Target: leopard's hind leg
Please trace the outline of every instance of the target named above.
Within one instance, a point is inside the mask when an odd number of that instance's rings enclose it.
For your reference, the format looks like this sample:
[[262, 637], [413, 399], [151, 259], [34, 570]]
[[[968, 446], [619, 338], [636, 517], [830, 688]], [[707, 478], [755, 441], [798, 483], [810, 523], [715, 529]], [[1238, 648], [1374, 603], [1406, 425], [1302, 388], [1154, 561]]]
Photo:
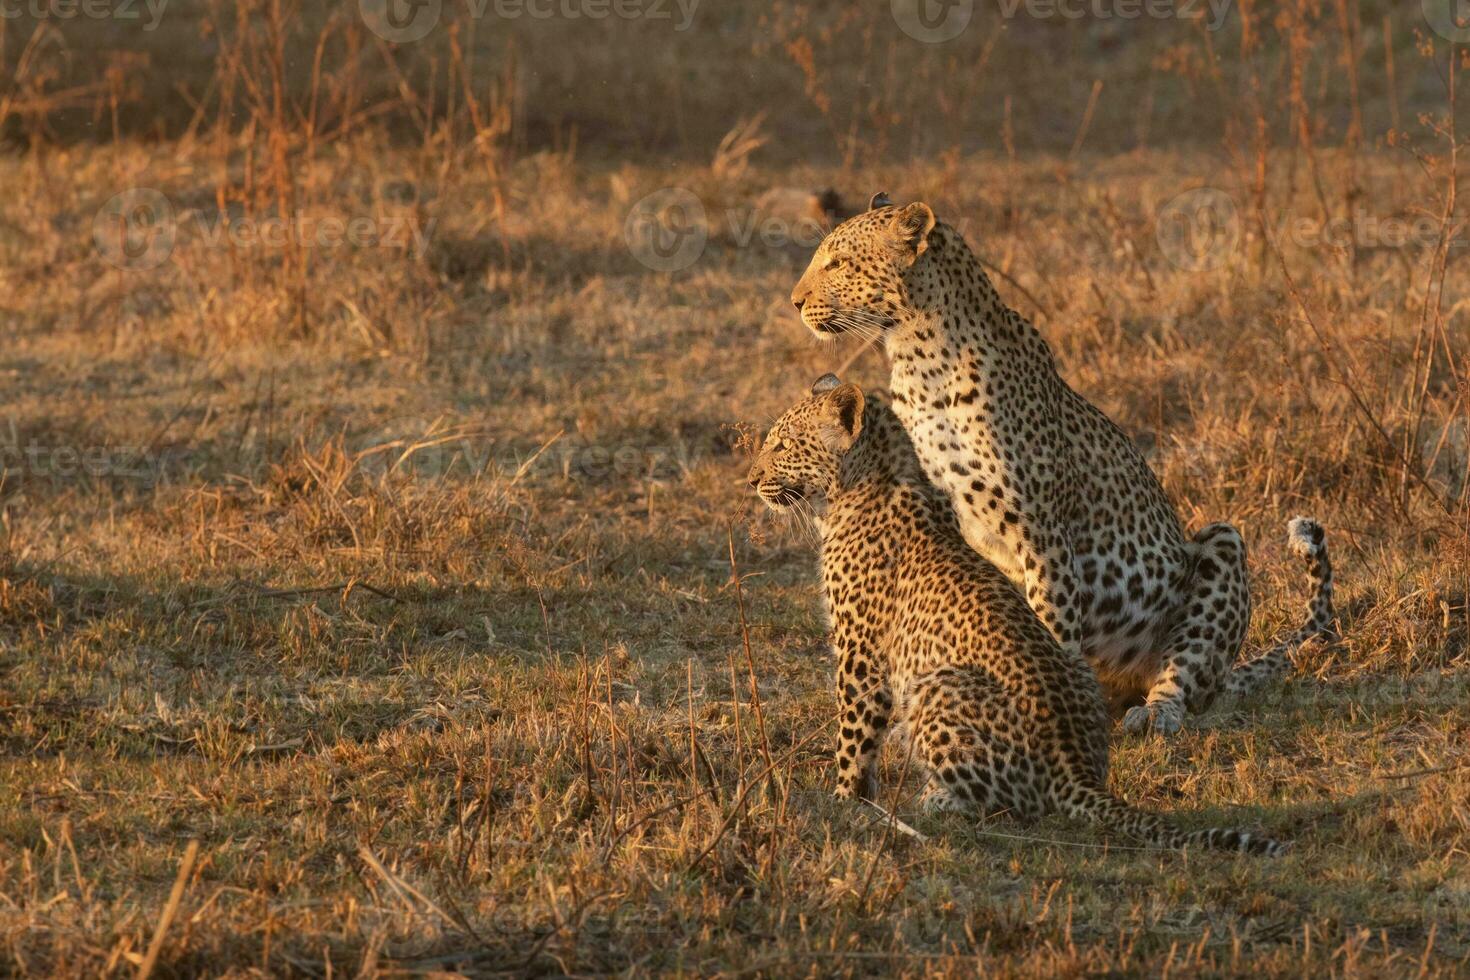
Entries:
[[1033, 735], [1014, 706], [1014, 697], [979, 669], [949, 666], [924, 674], [913, 681], [906, 728], [913, 758], [927, 770], [930, 780], [920, 803], [928, 810], [974, 810], [985, 815], [1004, 813], [1027, 820], [1044, 812], [1044, 781], [1046, 761], [1036, 758], [1027, 744]]
[[1246, 568], [1246, 554], [1243, 540], [1235, 527], [1221, 522], [1204, 527], [1192, 542], [1195, 554], [1176, 618], [1167, 636], [1162, 667], [1153, 679], [1144, 704], [1130, 708], [1123, 717], [1123, 730], [1137, 734], [1151, 729], [1167, 735], [1179, 731], [1185, 712], [1196, 713], [1207, 709], [1214, 700], [1244, 640], [1249, 622], [1251, 605]]

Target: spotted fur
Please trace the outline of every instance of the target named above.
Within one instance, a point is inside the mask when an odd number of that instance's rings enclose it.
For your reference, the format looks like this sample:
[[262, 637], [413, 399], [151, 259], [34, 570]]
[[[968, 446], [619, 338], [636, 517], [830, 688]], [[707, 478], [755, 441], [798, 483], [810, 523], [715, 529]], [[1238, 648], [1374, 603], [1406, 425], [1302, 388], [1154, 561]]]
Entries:
[[967, 542], [1020, 586], [1032, 608], [1065, 648], [1090, 662], [1128, 731], [1178, 732], [1185, 712], [1203, 711], [1223, 688], [1245, 692], [1279, 672], [1297, 645], [1332, 629], [1331, 582], [1324, 538], [1315, 522], [1312, 616], [1290, 642], [1232, 674], [1250, 619], [1244, 539], [1227, 523], [1210, 524], [1189, 539], [1157, 479], [1127, 435], [1058, 376], [1049, 347], [1029, 322], [1005, 305], [963, 237], [920, 202], [899, 208], [875, 197], [876, 207], [841, 224], [823, 241], [791, 296], [805, 324], [820, 336], [851, 332], [884, 344], [890, 359], [893, 406], [913, 440], [927, 476], [949, 494]]
[[926, 479], [904, 427], [886, 404], [828, 376], [773, 426], [750, 472], [750, 484], [774, 510], [806, 509], [820, 527], [823, 588], [830, 620], [840, 718], [836, 759], [839, 796], [876, 798], [876, 757], [885, 735], [895, 728], [904, 732], [928, 777], [923, 802], [930, 809], [963, 808], [1030, 818], [1057, 811], [1161, 848], [1207, 847], [1274, 855], [1285, 849], [1276, 841], [1232, 828], [1183, 832], [1162, 818], [1132, 808], [1107, 792], [1106, 716], [1100, 685], [1076, 652], [1061, 647], [1005, 575], [966, 544], [947, 497]]

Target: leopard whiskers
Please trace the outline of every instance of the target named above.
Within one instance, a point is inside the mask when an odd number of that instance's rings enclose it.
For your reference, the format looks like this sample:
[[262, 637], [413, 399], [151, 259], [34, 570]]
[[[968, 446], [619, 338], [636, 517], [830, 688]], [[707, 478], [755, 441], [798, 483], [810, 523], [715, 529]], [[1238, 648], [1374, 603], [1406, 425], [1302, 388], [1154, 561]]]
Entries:
[[828, 322], [830, 326], [836, 328], [832, 333], [841, 332], [850, 333], [860, 338], [869, 346], [878, 344], [883, 339], [883, 330], [893, 322], [888, 318], [870, 311], [854, 308], [837, 308], [832, 314]]
[[891, 325], [892, 319], [885, 315], [861, 308], [839, 308], [838, 313], [855, 321], [864, 322], [881, 328]]
[[857, 333], [868, 334], [876, 333], [880, 330], [880, 326], [865, 319], [846, 312], [838, 311], [829, 320], [830, 325], [841, 327], [845, 330]]
[[809, 501], [803, 498], [798, 498], [794, 503], [793, 512], [798, 519], [798, 523], [809, 534], [811, 541], [820, 546], [821, 538], [820, 530], [813, 510]]
[[880, 339], [880, 335], [870, 327], [843, 323], [839, 321], [835, 324], [841, 329], [838, 331], [834, 331], [831, 335], [835, 341], [837, 333], [845, 333], [858, 337], [866, 346], [878, 343]]
[[801, 494], [794, 491], [784, 490], [773, 498], [774, 502], [780, 505], [791, 518], [800, 535], [805, 538], [809, 538], [813, 543], [820, 544], [820, 532], [815, 515], [810, 503]]
[[841, 318], [843, 322], [853, 325], [865, 326], [880, 331], [892, 325], [891, 317], [860, 308], [841, 308], [835, 312], [835, 317]]

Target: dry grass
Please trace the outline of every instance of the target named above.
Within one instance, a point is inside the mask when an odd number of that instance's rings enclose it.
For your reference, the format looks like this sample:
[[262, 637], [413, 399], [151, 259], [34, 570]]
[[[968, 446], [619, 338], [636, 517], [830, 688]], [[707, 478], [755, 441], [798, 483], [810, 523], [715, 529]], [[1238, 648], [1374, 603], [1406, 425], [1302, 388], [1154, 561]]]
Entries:
[[[1310, 138], [1230, 156], [1144, 149], [1064, 156], [1078, 138], [1070, 124], [1059, 149], [788, 165], [790, 132], [746, 102], [675, 168], [537, 147], [480, 68], [481, 116], [459, 103], [454, 132], [409, 141], [362, 122], [313, 143], [294, 116], [240, 96], [249, 129], [62, 147], [48, 141], [0, 161], [5, 343], [0, 346], [0, 739], [0, 971], [30, 976], [137, 972], [157, 944], [157, 974], [589, 973], [938, 974], [1457, 974], [1470, 956], [1470, 525], [1466, 516], [1466, 317], [1457, 250], [1436, 247], [1454, 166], [1430, 117], [1411, 152]], [[879, 187], [933, 203], [993, 264], [1001, 292], [1039, 323], [1065, 375], [1144, 445], [1189, 524], [1231, 519], [1247, 535], [1258, 602], [1252, 649], [1297, 620], [1301, 595], [1284, 552], [1285, 519], [1317, 514], [1333, 535], [1345, 642], [1305, 654], [1297, 676], [1260, 703], [1224, 706], [1172, 741], [1116, 741], [1112, 779], [1123, 796], [1192, 825], [1255, 824], [1297, 844], [1280, 862], [1141, 851], [1057, 819], [1029, 826], [901, 814], [927, 841], [828, 796], [831, 692], [810, 538], [751, 509], [738, 425], [760, 428], [821, 373], [855, 356], [849, 376], [881, 385], [881, 356], [811, 342], [783, 299], [809, 254], [802, 246], [741, 239], [750, 203], [769, 188], [834, 186], [855, 203]], [[624, 222], [642, 195], [672, 185], [698, 194], [716, 227], [698, 261], [675, 273], [652, 272], [629, 253]], [[1202, 182], [1226, 188], [1238, 203], [1243, 239], [1212, 269], [1187, 271], [1162, 255], [1155, 226], [1164, 203]], [[93, 215], [115, 193], [141, 184], [166, 194], [179, 222], [176, 248], [156, 269], [116, 268], [93, 244]], [[423, 244], [270, 247], [208, 239], [214, 220], [266, 221], [283, 211], [422, 231]], [[1358, 206], [1376, 217], [1429, 215], [1432, 234], [1402, 248], [1359, 233], [1344, 247], [1260, 234], [1255, 218], [1350, 216]], [[1404, 78], [1430, 76], [1442, 53], [1398, 68], [1405, 114], [1417, 102]], [[269, 45], [234, 62], [268, 66]]]

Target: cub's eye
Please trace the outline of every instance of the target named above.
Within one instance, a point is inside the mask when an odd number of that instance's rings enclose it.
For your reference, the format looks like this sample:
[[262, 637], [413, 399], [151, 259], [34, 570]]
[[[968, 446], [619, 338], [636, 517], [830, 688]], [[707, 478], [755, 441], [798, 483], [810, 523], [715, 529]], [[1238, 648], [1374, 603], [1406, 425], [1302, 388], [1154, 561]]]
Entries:
[[829, 270], [836, 269], [847, 264], [849, 258], [844, 255], [838, 255], [828, 260], [826, 267]]

